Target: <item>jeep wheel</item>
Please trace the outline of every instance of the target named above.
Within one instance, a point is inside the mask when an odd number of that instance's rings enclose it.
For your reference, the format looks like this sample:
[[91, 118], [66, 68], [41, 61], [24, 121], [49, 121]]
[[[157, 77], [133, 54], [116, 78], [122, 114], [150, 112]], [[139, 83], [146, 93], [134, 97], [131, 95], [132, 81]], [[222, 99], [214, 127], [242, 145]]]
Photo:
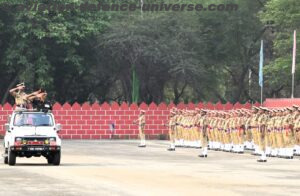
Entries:
[[8, 164], [12, 166], [16, 164], [16, 154], [9, 149], [8, 152]]
[[6, 155], [4, 158], [4, 164], [8, 164], [8, 151], [6, 147], [5, 151], [5, 155]]
[[59, 165], [60, 163], [61, 156], [61, 152], [60, 151], [56, 152], [53, 156], [53, 164], [55, 165]]
[[53, 164], [53, 156], [51, 154], [48, 158], [47, 156], [47, 160], [48, 164]]

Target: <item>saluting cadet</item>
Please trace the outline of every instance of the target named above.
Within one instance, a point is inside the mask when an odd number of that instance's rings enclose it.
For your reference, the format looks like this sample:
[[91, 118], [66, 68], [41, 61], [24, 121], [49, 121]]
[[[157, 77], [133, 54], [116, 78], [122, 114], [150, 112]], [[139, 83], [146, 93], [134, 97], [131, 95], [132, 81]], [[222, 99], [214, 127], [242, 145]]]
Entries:
[[208, 139], [207, 135], [208, 121], [209, 115], [206, 110], [201, 110], [201, 120], [199, 122], [200, 137], [202, 148], [202, 153], [198, 156], [203, 158], [206, 157], [207, 157], [207, 153], [208, 149], [207, 144], [208, 146]]
[[297, 114], [295, 122], [294, 130], [295, 134], [295, 151], [294, 155], [299, 156], [300, 156], [300, 108], [298, 107], [296, 112]]
[[233, 116], [234, 120], [232, 122], [231, 136], [232, 142], [232, 151], [233, 153], [237, 153], [238, 151], [238, 140], [237, 136], [238, 132], [238, 118], [237, 111], [233, 111]]
[[243, 110], [240, 110], [239, 117], [238, 138], [238, 150], [237, 148], [238, 153], [242, 154], [243, 152], [244, 154], [244, 143], [245, 127], [246, 118], [245, 113], [247, 113]]
[[216, 135], [217, 135], [216, 133], [218, 129], [218, 126], [217, 128], [219, 118], [218, 115], [218, 111], [216, 111], [214, 112], [214, 116], [211, 126], [211, 132], [210, 130], [211, 138], [210, 143], [209, 145], [210, 149], [215, 150], [217, 150], [216, 139]]
[[176, 112], [173, 110], [171, 110], [170, 115], [168, 129], [169, 127], [169, 133], [170, 143], [170, 147], [167, 149], [170, 151], [175, 151], [175, 130], [176, 126], [175, 128], [176, 124]]
[[146, 147], [145, 132], [144, 133], [145, 125], [145, 112], [146, 111], [142, 110], [141, 109], [140, 114], [137, 120], [138, 121], [139, 133], [140, 141], [140, 145], [137, 147]]
[[265, 140], [265, 144], [266, 148], [265, 153], [267, 157], [270, 157], [271, 155], [271, 141], [272, 143], [271, 136], [273, 124], [273, 111], [269, 109], [267, 109], [267, 113], [268, 119], [266, 123]]
[[176, 137], [175, 142], [175, 147], [181, 147], [181, 137], [182, 121], [183, 116], [182, 114], [182, 110], [177, 110], [176, 127], [176, 132], [175, 136], [176, 134], [175, 139]]
[[246, 113], [245, 119], [246, 117], [245, 124], [245, 140], [244, 145], [246, 149], [251, 150], [253, 149], [252, 140], [251, 125], [252, 113], [250, 111], [246, 111], [245, 115]]
[[269, 156], [272, 157], [276, 157], [278, 153], [278, 149], [276, 138], [276, 130], [277, 132], [276, 125], [276, 121], [278, 117], [277, 115], [278, 111], [275, 109], [273, 110], [272, 111], [272, 115], [271, 113], [270, 121], [268, 129], [269, 133], [269, 148], [271, 148], [270, 152], [271, 151]]
[[284, 109], [280, 109], [278, 114], [278, 118], [276, 119], [276, 123], [275, 123], [277, 131], [276, 134], [276, 140], [278, 147], [278, 156], [279, 158], [283, 156], [284, 156], [284, 151], [283, 134], [283, 123], [284, 111], [285, 111]]
[[287, 110], [286, 115], [283, 120], [284, 130], [283, 136], [284, 148], [284, 158], [291, 159], [293, 158], [293, 153], [295, 141], [293, 130], [293, 117], [292, 119], [293, 108], [289, 108], [288, 106]]
[[230, 150], [230, 123], [231, 115], [228, 111], [225, 115], [225, 121], [223, 125], [223, 135], [224, 147], [224, 151], [226, 152], [230, 152], [231, 148]]
[[218, 134], [218, 138], [219, 136], [218, 141], [220, 146], [220, 150], [222, 150], [222, 152], [225, 148], [224, 139], [224, 125], [226, 120], [225, 119], [225, 114], [226, 114], [225, 112], [221, 112], [221, 115], [218, 131], [219, 129]]
[[299, 106], [295, 105], [293, 105], [292, 123], [293, 140], [293, 146], [294, 144], [293, 151], [295, 156], [297, 154], [295, 154], [297, 150], [296, 143], [296, 130], [295, 126], [297, 123], [297, 119], [299, 115], [299, 111], [298, 110]]
[[195, 126], [194, 131], [194, 138], [195, 136], [194, 146], [199, 149], [200, 148], [201, 148], [200, 134], [199, 127], [199, 125], [200, 127], [199, 122], [201, 118], [201, 110], [197, 108], [196, 107], [195, 114], [195, 119], [194, 128]]
[[268, 111], [268, 109], [261, 107], [262, 112], [261, 113], [258, 119], [258, 123], [259, 127], [258, 136], [259, 150], [261, 154], [261, 155], [260, 159], [256, 160], [259, 162], [267, 162], [266, 155], [265, 151], [266, 151], [265, 137], [266, 135], [266, 127], [268, 119], [267, 113]]
[[254, 114], [251, 122], [251, 126], [253, 139], [253, 144], [254, 152], [251, 154], [255, 155], [259, 155], [258, 135], [259, 129], [258, 118], [260, 117], [261, 113], [261, 109], [257, 107], [254, 106], [253, 109]]

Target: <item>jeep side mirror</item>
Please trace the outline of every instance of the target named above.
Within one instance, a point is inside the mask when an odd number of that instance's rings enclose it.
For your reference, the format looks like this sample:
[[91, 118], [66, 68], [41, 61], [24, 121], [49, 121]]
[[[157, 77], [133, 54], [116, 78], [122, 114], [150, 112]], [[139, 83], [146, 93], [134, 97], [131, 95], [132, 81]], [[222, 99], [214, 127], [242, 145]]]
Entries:
[[10, 114], [7, 118], [7, 122], [10, 122], [11, 118], [11, 116]]
[[59, 132], [60, 131], [62, 127], [61, 128], [61, 124], [56, 124], [56, 131]]
[[5, 124], [5, 129], [7, 132], [11, 132], [10, 129], [10, 127], [8, 123]]

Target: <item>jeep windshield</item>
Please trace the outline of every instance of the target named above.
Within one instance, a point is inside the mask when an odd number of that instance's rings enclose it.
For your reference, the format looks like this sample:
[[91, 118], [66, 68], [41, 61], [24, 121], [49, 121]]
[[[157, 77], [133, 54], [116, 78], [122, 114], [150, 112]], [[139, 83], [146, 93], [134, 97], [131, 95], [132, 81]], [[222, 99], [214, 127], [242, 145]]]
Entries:
[[25, 112], [27, 113], [17, 113], [14, 118], [14, 126], [53, 126], [53, 120], [51, 115], [44, 113], [29, 113]]

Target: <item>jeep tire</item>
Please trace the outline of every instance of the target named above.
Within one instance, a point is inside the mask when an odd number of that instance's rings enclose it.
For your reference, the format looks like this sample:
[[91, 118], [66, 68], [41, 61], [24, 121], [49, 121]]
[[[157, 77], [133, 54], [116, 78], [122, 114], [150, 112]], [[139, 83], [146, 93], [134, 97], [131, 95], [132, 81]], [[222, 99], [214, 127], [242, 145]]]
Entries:
[[52, 161], [53, 165], [60, 165], [61, 153], [61, 151], [59, 151], [54, 154], [53, 155], [53, 163]]
[[48, 165], [49, 164], [53, 164], [53, 155], [49, 155], [47, 158]]
[[12, 166], [16, 164], [16, 154], [10, 150], [10, 149], [9, 147], [8, 154], [8, 163], [11, 167]]
[[4, 164], [8, 164], [8, 151], [6, 147], [5, 149], [5, 154], [6, 156], [4, 158]]

